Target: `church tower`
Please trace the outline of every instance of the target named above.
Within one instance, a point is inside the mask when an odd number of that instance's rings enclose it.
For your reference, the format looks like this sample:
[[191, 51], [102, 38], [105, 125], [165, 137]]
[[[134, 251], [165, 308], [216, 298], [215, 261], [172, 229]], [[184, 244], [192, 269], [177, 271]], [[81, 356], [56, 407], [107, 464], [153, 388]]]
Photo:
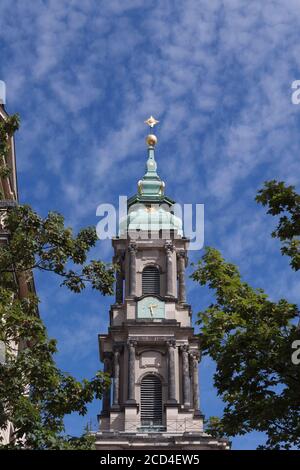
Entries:
[[[119, 267], [116, 276], [116, 299], [110, 310], [110, 321], [108, 333], [99, 335], [100, 358], [104, 365], [104, 371], [110, 374], [112, 379], [111, 388], [104, 393], [102, 411], [99, 417], [99, 430], [96, 434], [96, 448], [100, 450], [125, 449], [197, 449], [227, 449], [227, 441], [214, 439], [203, 431], [203, 415], [200, 408], [198, 366], [200, 360], [199, 339], [194, 333], [191, 308], [186, 299], [185, 274], [189, 241], [183, 234], [181, 219], [175, 216], [172, 210], [174, 202], [164, 194], [165, 185], [158, 175], [155, 154], [156, 136], [152, 133], [147, 136], [148, 154], [145, 176], [138, 183], [137, 194], [128, 199], [128, 215], [120, 225], [119, 236], [113, 239], [114, 261]], [[152, 128], [159, 122], [152, 117], [145, 122]]]

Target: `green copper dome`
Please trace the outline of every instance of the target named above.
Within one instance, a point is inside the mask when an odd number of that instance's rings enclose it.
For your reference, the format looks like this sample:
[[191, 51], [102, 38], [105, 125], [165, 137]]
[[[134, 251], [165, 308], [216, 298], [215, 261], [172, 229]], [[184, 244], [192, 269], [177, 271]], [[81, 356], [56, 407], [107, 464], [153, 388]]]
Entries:
[[160, 205], [154, 205], [149, 206], [137, 203], [136, 205], [132, 206], [130, 211], [127, 217], [120, 222], [120, 235], [125, 233], [127, 231], [146, 231], [157, 232], [162, 230], [165, 231], [176, 231], [178, 235], [183, 236], [182, 223], [181, 219], [170, 212]]

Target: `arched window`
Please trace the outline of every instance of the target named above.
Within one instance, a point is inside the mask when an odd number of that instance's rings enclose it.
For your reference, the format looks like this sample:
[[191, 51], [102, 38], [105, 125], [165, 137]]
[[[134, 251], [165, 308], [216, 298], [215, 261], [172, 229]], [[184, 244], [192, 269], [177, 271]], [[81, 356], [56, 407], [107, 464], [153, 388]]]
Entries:
[[160, 275], [159, 270], [157, 267], [153, 266], [146, 266], [143, 271], [142, 276], [142, 293], [145, 294], [155, 294], [159, 295], [160, 293]]
[[141, 384], [141, 425], [146, 426], [150, 428], [156, 428], [162, 426], [162, 386], [160, 378], [152, 374], [148, 374], [142, 379]]

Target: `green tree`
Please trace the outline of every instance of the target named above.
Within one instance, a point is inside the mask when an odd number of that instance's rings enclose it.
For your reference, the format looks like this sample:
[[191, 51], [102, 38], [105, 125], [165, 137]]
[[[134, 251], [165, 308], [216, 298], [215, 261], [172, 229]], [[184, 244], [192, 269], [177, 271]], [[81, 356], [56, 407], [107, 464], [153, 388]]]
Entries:
[[[63, 417], [73, 411], [83, 415], [87, 412], [87, 405], [95, 398], [100, 398], [109, 381], [107, 374], [99, 372], [90, 380], [77, 381], [74, 377], [62, 371], [56, 366], [53, 356], [57, 350], [55, 340], [48, 338], [45, 326], [38, 313], [38, 298], [33, 290], [23, 295], [21, 287], [30, 280], [32, 271], [37, 270], [54, 273], [61, 278], [61, 284], [77, 294], [89, 285], [104, 295], [112, 294], [115, 266], [96, 260], [88, 261], [89, 250], [96, 245], [97, 237], [94, 227], [85, 228], [75, 236], [70, 228], [66, 228], [62, 216], [53, 212], [42, 218], [28, 206], [18, 206], [7, 209], [5, 229], [9, 235], [6, 243], [0, 243], [0, 342], [5, 352], [5, 358], [0, 364], [0, 427], [5, 430], [8, 420], [13, 423], [14, 429], [12, 443], [6, 447], [27, 447], [35, 449], [50, 449], [93, 448], [93, 438], [86, 432], [80, 439], [64, 435]], [[16, 129], [16, 121], [14, 116], [7, 121], [4, 134]], [[10, 148], [3, 142], [0, 146], [0, 152], [5, 156]]]
[[[44, 220], [27, 206], [10, 209], [6, 221], [6, 227], [10, 234], [8, 243], [0, 246], [0, 340], [5, 346], [6, 355], [5, 362], [0, 365], [0, 426], [4, 429], [9, 419], [13, 424], [15, 431], [13, 445], [21, 446], [25, 445], [36, 449], [45, 448], [66, 448], [84, 446], [90, 441], [89, 437], [79, 439], [62, 437], [64, 415], [76, 411], [83, 416], [87, 410], [86, 405], [95, 398], [101, 398], [103, 390], [108, 384], [109, 378], [100, 371], [91, 381], [85, 380], [79, 382], [73, 377], [59, 370], [56, 365], [53, 356], [57, 350], [56, 341], [47, 337], [46, 329], [37, 313], [38, 299], [34, 291], [22, 299], [16, 292], [16, 280], [29, 278], [33, 269], [53, 272], [62, 278], [62, 284], [75, 292], [80, 292], [89, 284], [103, 294], [112, 294], [115, 267], [96, 260], [87, 263], [88, 250], [97, 243], [95, 229], [90, 228], [82, 230], [74, 237], [70, 229], [64, 227], [63, 216], [51, 212]], [[22, 439], [26, 435], [25, 444]]]
[[256, 201], [260, 203], [264, 206], [268, 206], [268, 210], [267, 213], [275, 216], [280, 215], [279, 223], [276, 228], [272, 233], [272, 237], [277, 238], [282, 242], [281, 252], [285, 255], [289, 256], [291, 260], [290, 263], [292, 268], [296, 271], [300, 269], [300, 196], [295, 190], [295, 186], [288, 186], [283, 182], [278, 182], [275, 180], [265, 182], [264, 188], [259, 191], [256, 197]]
[[216, 373], [214, 377], [214, 383], [225, 404], [224, 414], [221, 420], [211, 419], [209, 429], [215, 434], [231, 436], [240, 435], [254, 430], [265, 432], [268, 436], [266, 448], [289, 448], [293, 446], [300, 447], [300, 408], [299, 404], [300, 388], [300, 367], [292, 364], [291, 357], [291, 346], [293, 341], [299, 337], [299, 332], [292, 320], [298, 318], [298, 307], [283, 299], [273, 303], [261, 289], [255, 289], [241, 279], [240, 273], [235, 265], [226, 262], [218, 251], [212, 248], [208, 248], [191, 277], [202, 285], [206, 285], [215, 292], [215, 303], [211, 304], [206, 310], [199, 313], [200, 335], [203, 354], [209, 354], [216, 363]]
[[[300, 447], [300, 367], [291, 362], [292, 342], [300, 337], [297, 323], [299, 316], [298, 306], [282, 298], [277, 302], [271, 301], [262, 289], [255, 289], [242, 280], [238, 268], [233, 264], [225, 261], [217, 249], [207, 248], [191, 277], [201, 285], [206, 285], [214, 291], [215, 301], [206, 310], [199, 312], [200, 336], [203, 354], [209, 354], [216, 363], [216, 372], [214, 376], [214, 383], [225, 404], [224, 412], [222, 418], [212, 417], [208, 423], [207, 430], [216, 436], [232, 436], [241, 435], [254, 430], [267, 433], [266, 444], [260, 448], [273, 449]], [[273, 235], [283, 242], [282, 253], [290, 256], [293, 269], [299, 269], [299, 219], [300, 197], [292, 188], [273, 181], [265, 184], [265, 188], [258, 193], [257, 201], [269, 206], [269, 213], [275, 215], [284, 212]]]

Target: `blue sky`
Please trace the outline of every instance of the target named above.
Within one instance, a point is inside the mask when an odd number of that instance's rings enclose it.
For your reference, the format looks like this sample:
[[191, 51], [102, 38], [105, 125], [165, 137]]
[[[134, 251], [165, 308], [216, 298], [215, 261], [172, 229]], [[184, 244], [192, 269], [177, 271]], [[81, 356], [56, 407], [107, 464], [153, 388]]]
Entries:
[[[263, 1], [225, 0], [146, 1], [138, 0], [120, 0], [98, 1], [89, 0], [15, 1], [2, 0], [0, 4], [0, 78], [7, 84], [7, 111], [20, 113], [22, 124], [16, 138], [19, 186], [21, 202], [28, 203], [44, 215], [50, 210], [58, 210], [75, 229], [97, 223], [96, 206], [103, 202], [116, 203], [119, 195], [133, 195], [138, 179], [143, 175], [146, 155], [144, 120], [152, 114], [159, 119], [157, 157], [159, 173], [166, 183], [166, 193], [180, 203], [205, 203], [205, 244], [217, 247], [228, 260], [238, 264], [245, 279], [255, 286], [264, 287], [274, 300], [284, 296], [295, 303], [300, 301], [299, 277], [289, 269], [288, 260], [280, 255], [278, 242], [269, 237], [275, 222], [253, 201], [256, 193], [266, 179], [281, 179], [299, 187], [299, 107], [291, 103], [291, 83], [300, 77], [300, 4], [298, 0]], [[106, 331], [110, 299], [103, 299], [97, 293], [87, 292], [79, 297], [59, 288], [56, 278], [37, 275], [36, 280], [41, 303], [41, 314], [48, 327], [50, 336], [58, 338], [59, 352], [57, 359], [60, 366], [78, 377], [91, 377], [99, 367], [97, 333]], [[212, 386], [213, 363], [205, 358], [201, 367], [202, 408], [207, 416], [221, 413], [222, 405]], [[101, 405], [97, 402], [91, 406], [87, 417], [70, 416], [66, 421], [68, 433], [79, 433], [90, 418], [94, 424]], [[209, 302], [209, 292], [189, 282], [188, 291], [194, 314]], [[252, 449], [262, 442], [262, 436], [253, 433], [233, 439], [234, 449]], [[109, 242], [99, 242], [94, 255], [109, 261], [112, 254]], [[200, 257], [201, 253], [191, 252], [191, 262]]]

